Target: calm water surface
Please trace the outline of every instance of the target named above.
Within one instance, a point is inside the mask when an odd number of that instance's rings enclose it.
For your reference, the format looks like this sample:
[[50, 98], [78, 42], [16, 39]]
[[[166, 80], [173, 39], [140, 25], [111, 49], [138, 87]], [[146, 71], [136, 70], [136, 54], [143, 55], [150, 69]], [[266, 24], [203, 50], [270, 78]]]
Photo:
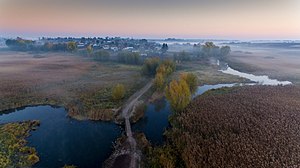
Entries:
[[226, 74], [229, 74], [234, 75], [248, 79], [262, 85], [286, 85], [293, 84], [289, 81], [280, 81], [276, 79], [271, 79], [266, 75], [255, 75], [238, 71], [233, 69], [227, 65], [227, 67], [223, 70], [219, 70], [222, 72]]
[[112, 151], [112, 144], [120, 135], [123, 130], [113, 123], [105, 122], [79, 121], [71, 119], [66, 116], [66, 110], [60, 107], [44, 106], [36, 106], [34, 107], [27, 107], [21, 110], [17, 110], [8, 114], [0, 115], [0, 124], [19, 121], [30, 120], [40, 120], [41, 124], [36, 131], [31, 131], [31, 136], [27, 139], [29, 143], [28, 145], [33, 147], [37, 150], [40, 160], [34, 167], [61, 167], [67, 164], [73, 164], [79, 167], [101, 167], [104, 160], [108, 158]]

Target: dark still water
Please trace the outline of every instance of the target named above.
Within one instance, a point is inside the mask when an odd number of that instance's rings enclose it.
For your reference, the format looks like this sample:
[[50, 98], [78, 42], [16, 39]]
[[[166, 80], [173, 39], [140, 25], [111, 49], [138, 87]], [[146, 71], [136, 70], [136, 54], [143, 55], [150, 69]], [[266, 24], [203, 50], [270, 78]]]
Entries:
[[112, 151], [112, 144], [120, 135], [122, 131], [120, 127], [113, 123], [107, 122], [77, 121], [66, 116], [66, 110], [60, 107], [44, 106], [36, 106], [34, 107], [27, 107], [21, 110], [17, 110], [11, 113], [0, 115], [0, 124], [19, 121], [30, 120], [40, 120], [41, 124], [36, 131], [32, 131], [31, 135], [28, 139], [29, 144], [28, 145], [36, 148], [40, 161], [33, 167], [61, 167], [67, 164], [72, 164], [81, 167], [101, 167], [104, 160], [108, 158]]
[[[143, 132], [151, 143], [155, 145], [161, 145], [164, 141], [164, 136], [163, 134], [166, 128], [168, 128], [169, 124], [169, 120], [168, 119], [169, 115], [171, 115], [172, 111], [171, 107], [168, 101], [165, 98], [163, 99], [147, 105], [144, 117], [142, 119], [132, 126], [133, 127], [133, 131], [136, 131]], [[196, 92], [193, 97], [200, 95], [209, 90], [214, 89], [225, 87], [232, 87], [236, 85], [237, 84], [218, 84], [214, 85], [207, 85], [199, 86]]]
[[172, 113], [170, 105], [166, 99], [162, 99], [153, 103], [149, 103], [146, 108], [146, 110], [143, 118], [135, 124], [131, 126], [134, 132], [143, 132], [151, 143], [151, 144], [158, 145], [163, 143], [164, 142], [164, 138], [163, 134], [165, 130], [169, 125], [168, 116]]

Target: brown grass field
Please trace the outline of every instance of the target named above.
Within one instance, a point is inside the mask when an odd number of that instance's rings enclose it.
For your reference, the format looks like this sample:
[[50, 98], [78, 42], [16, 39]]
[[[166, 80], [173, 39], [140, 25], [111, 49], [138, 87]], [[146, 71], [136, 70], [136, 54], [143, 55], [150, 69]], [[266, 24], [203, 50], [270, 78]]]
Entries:
[[176, 147], [172, 147], [179, 149], [179, 154], [187, 167], [280, 167], [300, 167], [300, 88], [295, 86], [246, 86], [237, 88], [221, 89], [212, 91], [197, 98], [177, 117], [175, 127], [171, 129], [173, 133], [172, 140]]
[[141, 76], [140, 67], [136, 66], [132, 66], [113, 63], [101, 63], [93, 61], [91, 59], [82, 57], [67, 53], [34, 53], [7, 51], [0, 51], [0, 111], [30, 105], [47, 104], [64, 106], [69, 109], [69, 114], [74, 117], [79, 119], [112, 120], [115, 112], [111, 109], [117, 108], [121, 105], [123, 101], [119, 102], [115, 102], [111, 101], [111, 88], [118, 83], [124, 84], [127, 90], [126, 97], [127, 97], [149, 80]]
[[271, 78], [275, 78], [281, 80], [289, 80], [295, 84], [300, 84], [300, 48], [279, 48], [273, 47], [265, 48], [238, 46], [232, 46], [232, 51], [230, 55], [226, 60], [232, 68], [245, 72], [252, 73], [258, 75], [267, 75], [271, 77]]

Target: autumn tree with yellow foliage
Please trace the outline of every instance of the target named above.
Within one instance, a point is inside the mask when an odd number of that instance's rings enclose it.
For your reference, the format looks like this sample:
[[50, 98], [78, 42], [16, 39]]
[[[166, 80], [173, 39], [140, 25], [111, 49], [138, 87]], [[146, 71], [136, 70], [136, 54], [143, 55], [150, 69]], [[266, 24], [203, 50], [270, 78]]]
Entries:
[[113, 88], [112, 93], [112, 98], [114, 101], [118, 101], [122, 99], [123, 97], [124, 99], [125, 93], [125, 88], [123, 84], [118, 84]]
[[175, 71], [176, 67], [175, 63], [173, 61], [169, 60], [164, 60], [164, 61], [160, 63], [158, 67], [156, 69], [156, 73], [154, 81], [154, 85], [157, 90], [163, 90], [164, 86], [165, 86], [165, 82], [168, 76], [169, 76]]
[[183, 73], [180, 75], [180, 79], [181, 79], [185, 80], [189, 87], [190, 91], [192, 94], [196, 92], [198, 84], [198, 79], [196, 75], [192, 73]]
[[176, 112], [182, 111], [189, 103], [191, 99], [191, 93], [188, 85], [185, 80], [181, 79], [177, 80], [173, 80], [168, 86], [165, 91], [166, 97], [170, 103], [172, 108]]
[[154, 81], [154, 85], [156, 89], [161, 91], [162, 89], [163, 91], [165, 81], [164, 77], [162, 73], [157, 73], [159, 74], [156, 74]]

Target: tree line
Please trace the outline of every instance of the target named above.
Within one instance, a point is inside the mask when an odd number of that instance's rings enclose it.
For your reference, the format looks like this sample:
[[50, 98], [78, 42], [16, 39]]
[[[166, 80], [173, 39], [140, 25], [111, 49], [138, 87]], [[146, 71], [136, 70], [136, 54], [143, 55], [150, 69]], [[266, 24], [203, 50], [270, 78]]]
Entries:
[[212, 42], [206, 42], [206, 43], [202, 45], [200, 44], [194, 44], [193, 48], [193, 52], [196, 56], [197, 57], [223, 57], [228, 55], [231, 51], [230, 47], [228, 46], [221, 46], [221, 47], [216, 45]]
[[212, 42], [207, 42], [203, 44], [194, 44], [193, 49], [193, 51], [189, 52], [184, 51], [178, 52], [173, 54], [173, 58], [175, 62], [184, 62], [200, 59], [212, 58], [221, 59], [225, 57], [230, 54], [231, 50], [232, 49], [228, 46], [218, 46], [216, 45]]
[[18, 37], [19, 38], [13, 39], [7, 39], [5, 42], [8, 47], [13, 50], [21, 51], [25, 51], [29, 50], [34, 51], [62, 51], [66, 52], [66, 51], [70, 52], [74, 52], [77, 50], [77, 46], [76, 42], [71, 41], [66, 43], [58, 43], [46, 42], [46, 43], [42, 45], [38, 45], [37, 46], [36, 41], [23, 39]]

